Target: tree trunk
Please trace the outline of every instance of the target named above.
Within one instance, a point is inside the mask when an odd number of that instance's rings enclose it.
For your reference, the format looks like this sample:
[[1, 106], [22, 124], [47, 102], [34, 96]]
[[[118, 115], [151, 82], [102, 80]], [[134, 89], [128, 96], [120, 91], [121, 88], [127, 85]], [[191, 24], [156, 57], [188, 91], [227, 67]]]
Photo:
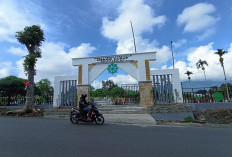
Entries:
[[224, 65], [222, 64], [224, 75], [226, 84], [227, 96], [229, 102], [230, 102], [230, 98], [229, 93], [227, 81], [225, 72]]
[[205, 87], [207, 82], [205, 71], [205, 70], [202, 71], [204, 71], [205, 81]]
[[29, 67], [28, 72], [28, 80], [29, 86], [27, 87], [26, 102], [24, 107], [24, 111], [27, 113], [31, 113], [32, 111], [32, 109], [34, 105], [34, 65], [33, 67]]

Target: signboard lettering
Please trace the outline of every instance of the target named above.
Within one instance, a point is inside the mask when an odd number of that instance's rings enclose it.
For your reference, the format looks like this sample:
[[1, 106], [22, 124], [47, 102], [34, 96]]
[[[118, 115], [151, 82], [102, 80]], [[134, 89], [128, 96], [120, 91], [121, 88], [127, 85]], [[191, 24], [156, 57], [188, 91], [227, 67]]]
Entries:
[[125, 62], [130, 60], [127, 60], [128, 58], [132, 56], [133, 55], [127, 55], [129, 54], [125, 55], [120, 55], [110, 56], [106, 56], [94, 57], [95, 60], [96, 58], [97, 63], [104, 63], [119, 62]]

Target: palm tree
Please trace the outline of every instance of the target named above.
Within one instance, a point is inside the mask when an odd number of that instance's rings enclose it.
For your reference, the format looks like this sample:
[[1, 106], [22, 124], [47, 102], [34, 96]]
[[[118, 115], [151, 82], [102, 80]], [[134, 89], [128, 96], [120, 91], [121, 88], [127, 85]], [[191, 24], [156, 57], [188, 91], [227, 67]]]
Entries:
[[198, 69], [201, 68], [203, 70], [205, 78], [205, 84], [206, 82], [206, 78], [205, 69], [204, 65], [208, 66], [208, 65], [207, 61], [199, 59], [199, 60], [196, 64], [196, 65]]
[[194, 74], [190, 71], [188, 71], [184, 74], [187, 74], [190, 86], [191, 88], [190, 78], [191, 80], [190, 75], [192, 74]]
[[24, 65], [24, 69], [26, 73], [28, 76], [28, 80], [29, 86], [27, 90], [26, 98], [26, 102], [24, 108], [24, 112], [27, 113], [33, 112], [34, 96], [34, 75], [36, 74], [35, 67], [36, 62], [38, 58], [41, 58], [41, 51], [39, 47], [41, 46], [43, 40], [44, 41], [45, 40], [43, 30], [41, 30], [40, 26], [36, 25], [32, 25], [34, 26], [29, 26], [25, 27], [23, 31], [16, 32], [16, 37], [17, 39], [20, 43], [25, 45], [29, 53], [29, 54], [25, 56], [25, 59], [23, 65]]
[[224, 49], [217, 49], [217, 53], [216, 51], [215, 54], [219, 55], [219, 61], [223, 69], [225, 81], [226, 82], [227, 96], [229, 102], [230, 100], [228, 87], [227, 80], [225, 72], [224, 63], [224, 58], [222, 56], [227, 53], [229, 52], [222, 50]]

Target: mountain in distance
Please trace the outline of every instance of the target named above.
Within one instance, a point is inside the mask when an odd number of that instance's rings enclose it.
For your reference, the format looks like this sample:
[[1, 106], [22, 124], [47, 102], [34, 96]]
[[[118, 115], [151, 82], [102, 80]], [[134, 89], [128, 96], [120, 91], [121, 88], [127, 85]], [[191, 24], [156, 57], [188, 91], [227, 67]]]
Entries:
[[[182, 88], [198, 88], [211, 87], [215, 86], [219, 87], [223, 84], [225, 84], [225, 81], [215, 81], [207, 80], [207, 82], [203, 81], [191, 81], [191, 79], [189, 84], [189, 81], [186, 81], [182, 82]], [[232, 84], [232, 80], [229, 80], [228, 83]], [[190, 85], [191, 83], [191, 87]]]

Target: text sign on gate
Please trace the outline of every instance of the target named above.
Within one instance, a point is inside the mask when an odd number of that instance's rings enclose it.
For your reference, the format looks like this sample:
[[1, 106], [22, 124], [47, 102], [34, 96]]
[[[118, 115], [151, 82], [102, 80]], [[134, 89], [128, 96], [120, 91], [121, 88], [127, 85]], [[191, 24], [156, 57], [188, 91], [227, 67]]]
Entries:
[[95, 63], [107, 63], [118, 62], [122, 62], [131, 61], [126, 59], [128, 59], [128, 58], [132, 56], [133, 55], [127, 54], [125, 55], [121, 55], [107, 56], [94, 57], [95, 60], [96, 58], [97, 62]]

